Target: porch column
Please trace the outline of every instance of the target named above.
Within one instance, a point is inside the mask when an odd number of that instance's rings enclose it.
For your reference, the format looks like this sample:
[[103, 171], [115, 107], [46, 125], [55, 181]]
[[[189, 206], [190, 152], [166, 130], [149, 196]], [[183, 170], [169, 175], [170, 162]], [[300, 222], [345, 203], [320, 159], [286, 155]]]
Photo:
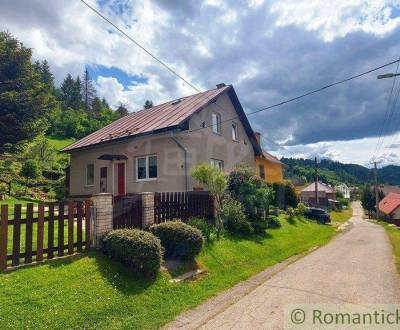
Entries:
[[152, 192], [143, 192], [142, 194], [141, 192], [142, 198], [142, 228], [144, 229], [150, 227], [153, 223], [154, 225], [154, 193]]
[[113, 229], [113, 208], [112, 201], [113, 203], [113, 198], [111, 193], [101, 193], [93, 196], [94, 214], [93, 242], [94, 246], [97, 247], [99, 246], [99, 241], [100, 237]]

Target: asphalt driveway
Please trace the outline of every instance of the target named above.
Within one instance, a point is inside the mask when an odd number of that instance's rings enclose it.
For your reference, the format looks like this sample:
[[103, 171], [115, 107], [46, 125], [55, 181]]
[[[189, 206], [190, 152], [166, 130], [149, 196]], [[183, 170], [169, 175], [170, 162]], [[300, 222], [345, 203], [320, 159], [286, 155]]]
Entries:
[[362, 209], [360, 203], [353, 203], [353, 216], [350, 221], [351, 229], [325, 246], [296, 261], [261, 284], [253, 290], [214, 315], [203, 319], [202, 324], [196, 324], [182, 321], [196, 318], [196, 312], [201, 314], [202, 306], [183, 315], [170, 325], [171, 328], [234, 329], [281, 329], [283, 325], [283, 313], [284, 305], [302, 303], [308, 304], [325, 303], [340, 304], [344, 303], [365, 304], [391, 303], [400, 302], [400, 295], [399, 278], [394, 265], [394, 258], [391, 245], [385, 231], [381, 226], [363, 220], [361, 216]]

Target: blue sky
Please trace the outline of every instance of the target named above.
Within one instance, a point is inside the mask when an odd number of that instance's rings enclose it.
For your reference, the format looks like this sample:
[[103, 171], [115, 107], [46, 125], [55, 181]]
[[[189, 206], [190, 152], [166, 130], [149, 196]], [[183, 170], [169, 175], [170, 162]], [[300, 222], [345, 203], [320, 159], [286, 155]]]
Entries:
[[[209, 89], [221, 82], [233, 85], [245, 110], [249, 112], [281, 101], [391, 61], [400, 57], [400, 0], [303, 1], [293, 0], [206, 0], [202, 1], [130, 0], [87, 0], [126, 32], [201, 90]], [[33, 49], [35, 58], [48, 60], [59, 84], [68, 72], [79, 75], [87, 65], [95, 81], [98, 94], [106, 98], [113, 107], [123, 102], [131, 111], [141, 109], [146, 99], [151, 99], [155, 104], [193, 93], [193, 89], [183, 83], [131, 42], [115, 31], [79, 1], [60, 0], [52, 2], [37, 0], [29, 2], [29, 11], [25, 11], [26, 1], [3, 0], [0, 5], [0, 28], [9, 31]], [[375, 156], [382, 160], [383, 164], [400, 163], [400, 101], [394, 109], [390, 122], [383, 127], [392, 80], [377, 80], [375, 75], [396, 70], [394, 66], [381, 71], [290, 104], [251, 116], [249, 120], [255, 130], [261, 131], [272, 143], [265, 139], [265, 147], [279, 156], [311, 157], [317, 155], [347, 162], [366, 164]], [[383, 128], [384, 134], [383, 143], [379, 136]]]
[[98, 77], [102, 76], [106, 78], [111, 77], [117, 78], [118, 82], [122, 84], [125, 90], [128, 89], [129, 86], [141, 84], [147, 84], [148, 81], [146, 77], [127, 73], [116, 67], [108, 67], [101, 65], [88, 65], [87, 67], [90, 75], [93, 80], [97, 81]]

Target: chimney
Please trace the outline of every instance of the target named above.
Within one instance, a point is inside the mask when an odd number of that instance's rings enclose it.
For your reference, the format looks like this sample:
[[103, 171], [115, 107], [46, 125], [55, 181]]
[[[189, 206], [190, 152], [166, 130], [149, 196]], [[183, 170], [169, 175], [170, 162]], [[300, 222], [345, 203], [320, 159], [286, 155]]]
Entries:
[[255, 132], [255, 136], [258, 144], [261, 146], [261, 133], [257, 132]]
[[224, 83], [220, 83], [216, 85], [217, 89], [219, 89], [226, 86], [226, 84]]

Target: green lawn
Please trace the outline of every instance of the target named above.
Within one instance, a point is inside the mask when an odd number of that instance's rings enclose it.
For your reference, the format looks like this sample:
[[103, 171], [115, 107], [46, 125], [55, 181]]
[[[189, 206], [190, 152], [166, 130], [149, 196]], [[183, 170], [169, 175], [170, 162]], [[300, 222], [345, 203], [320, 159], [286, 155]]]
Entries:
[[330, 212], [331, 220], [333, 224], [341, 224], [345, 222], [351, 218], [352, 216], [352, 209], [350, 205], [348, 208], [340, 211], [332, 211]]
[[[25, 252], [26, 228], [26, 224], [21, 224], [20, 233], [20, 253]], [[37, 250], [37, 223], [32, 223], [32, 250], [35, 251]], [[13, 240], [13, 226], [9, 226], [8, 231], [8, 242], [7, 246], [9, 255], [12, 254]], [[48, 222], [44, 222], [44, 234], [43, 247], [44, 249], [48, 248]], [[58, 220], [55, 220], [54, 223], [54, 231], [53, 229], [54, 241], [53, 246], [58, 246]], [[68, 220], [64, 220], [64, 246], [68, 241]], [[77, 240], [76, 225], [74, 228], [74, 242], [78, 241]], [[85, 238], [84, 233], [84, 229], [82, 228], [83, 235], [83, 239]], [[35, 259], [35, 257], [32, 258]]]
[[37, 203], [37, 200], [26, 198], [22, 198], [10, 197], [8, 198], [0, 201], [0, 205], [5, 204], [9, 205], [9, 212], [11, 211], [13, 212], [14, 205], [17, 204], [23, 204], [23, 206], [26, 206], [26, 203]]
[[122, 265], [94, 252], [80, 258], [59, 260], [38, 266], [21, 269], [0, 275], [0, 328], [17, 328], [54, 329], [77, 328], [120, 329], [157, 328], [172, 320], [181, 312], [197, 305], [209, 297], [243, 280], [256, 273], [293, 255], [301, 253], [313, 247], [324, 244], [334, 236], [336, 230], [331, 226], [318, 225], [306, 220], [297, 220], [290, 224], [282, 218], [282, 229], [269, 230], [267, 235], [248, 239], [237, 237], [226, 237], [205, 247], [197, 262], [208, 271], [206, 275], [194, 281], [189, 281], [176, 284], [169, 283], [170, 275], [164, 271], [153, 281], [141, 279]]
[[397, 270], [400, 274], [400, 230], [396, 227], [391, 226], [386, 222], [382, 221], [378, 222], [385, 228], [387, 232], [391, 242], [393, 248], [393, 252], [395, 256], [395, 262]]
[[67, 146], [71, 144], [76, 140], [72, 138], [63, 138], [47, 137], [47, 140], [51, 143], [49, 144], [58, 150], [60, 150]]

